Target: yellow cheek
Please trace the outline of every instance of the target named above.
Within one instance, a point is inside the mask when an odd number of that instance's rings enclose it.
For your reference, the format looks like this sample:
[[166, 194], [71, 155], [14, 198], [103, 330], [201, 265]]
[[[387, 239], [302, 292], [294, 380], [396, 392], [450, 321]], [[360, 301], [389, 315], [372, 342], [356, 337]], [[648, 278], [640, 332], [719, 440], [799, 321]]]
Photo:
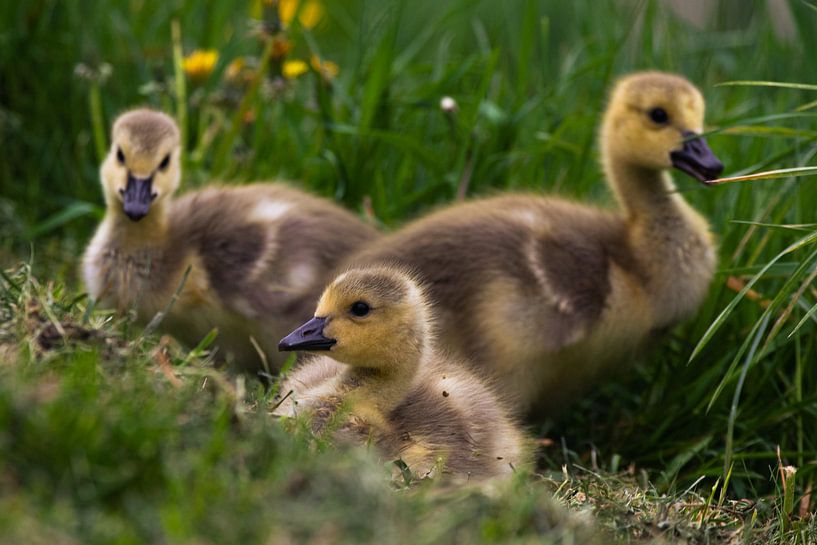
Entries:
[[355, 345], [357, 341], [354, 328], [344, 321], [345, 320], [335, 318], [330, 320], [326, 327], [324, 329], [324, 335], [329, 338], [334, 339], [338, 342], [333, 349], [346, 349], [346, 347]]
[[161, 197], [163, 194], [170, 193], [175, 189], [176, 184], [174, 172], [171, 168], [166, 172], [157, 172], [154, 177], [153, 189], [156, 194], [157, 192], [157, 197]]
[[326, 326], [325, 325], [323, 332], [324, 336], [331, 338], [337, 339], [337, 328], [335, 323], [331, 322]]
[[125, 188], [124, 179], [125, 181], [125, 175], [121, 173], [114, 167], [103, 168], [101, 173], [103, 182], [103, 186], [105, 189], [112, 197], [121, 199], [121, 195]]

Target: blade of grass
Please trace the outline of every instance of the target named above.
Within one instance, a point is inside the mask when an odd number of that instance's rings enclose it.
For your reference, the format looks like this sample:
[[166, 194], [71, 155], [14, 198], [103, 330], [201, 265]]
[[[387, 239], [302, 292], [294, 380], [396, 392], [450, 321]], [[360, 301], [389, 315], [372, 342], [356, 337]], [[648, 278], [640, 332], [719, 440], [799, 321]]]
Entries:
[[[755, 322], [749, 334], [741, 345], [711, 398], [706, 410], [709, 411], [727, 383], [732, 380], [732, 374], [740, 359], [746, 351], [748, 346], [748, 342], [761, 325], [762, 320], [776, 312], [779, 307], [788, 296], [801, 275], [810, 267], [817, 257], [817, 249], [799, 264], [797, 268], [790, 276], [772, 300], [770, 300], [764, 310], [760, 321]], [[773, 338], [771, 331], [760, 353], [763, 354], [769, 346]]]
[[88, 202], [75, 202], [66, 207], [33, 227], [27, 234], [27, 239], [33, 239], [49, 233], [62, 226], [78, 218], [94, 213], [98, 211], [98, 207]]
[[683, 466], [687, 464], [694, 456], [702, 451], [713, 439], [713, 435], [707, 435], [699, 440], [694, 442], [691, 446], [677, 454], [667, 465], [666, 469], [660, 473], [661, 475], [657, 482], [657, 486], [661, 488], [668, 488], [676, 479], [678, 474]]
[[792, 338], [817, 312], [817, 303], [808, 309], [806, 313], [800, 321], [796, 325], [793, 329], [788, 336], [788, 338]]
[[798, 240], [779, 253], [771, 260], [754, 276], [749, 280], [743, 288], [721, 312], [711, 324], [707, 330], [698, 342], [689, 358], [688, 362], [693, 361], [700, 352], [708, 343], [737, 305], [760, 278], [778, 261], [785, 256], [807, 245], [817, 241], [817, 231]]
[[171, 20], [171, 36], [173, 56], [174, 81], [175, 85], [174, 87], [177, 111], [176, 116], [176, 120], [180, 130], [180, 140], [184, 149], [188, 144], [187, 136], [188, 134], [187, 111], [186, 77], [183, 68], [183, 52], [181, 26], [178, 19]]
[[97, 158], [97, 162], [100, 163], [104, 160], [107, 152], [107, 142], [101, 95], [101, 85], [98, 78], [90, 82], [89, 103], [92, 125], [92, 130]]
[[817, 85], [792, 82], [769, 81], [759, 80], [737, 80], [716, 84], [716, 87], [741, 86], [766, 87], [770, 87], [794, 89], [813, 91], [817, 91]]
[[771, 317], [771, 313], [767, 313], [761, 321], [752, 341], [752, 345], [747, 354], [744, 363], [733, 397], [727, 422], [727, 430], [724, 451], [724, 478], [731, 473], [734, 448], [734, 429], [737, 418], [737, 414], [738, 406], [744, 383], [751, 363], [754, 359], [758, 347], [768, 325]]
[[708, 513], [716, 492], [720, 484], [720, 477], [718, 477], [712, 487], [709, 495], [704, 505], [703, 510], [700, 516], [700, 528], [704, 528], [706, 524]]
[[15, 291], [20, 294], [22, 290], [20, 285], [9, 275], [0, 267], [0, 277], [2, 277], [9, 286], [11, 288], [10, 291]]
[[750, 125], [756, 125], [773, 121], [789, 120], [794, 119], [812, 119], [817, 117], [817, 113], [798, 112], [793, 112], [772, 114], [748, 118], [739, 118], [732, 121], [726, 122], [722, 125], [713, 129], [707, 130], [697, 135], [689, 136], [686, 140], [691, 140], [702, 137], [708, 137], [729, 131], [735, 128]]
[[712, 186], [721, 185], [729, 183], [775, 179], [806, 176], [817, 175], [817, 166], [811, 167], [798, 167], [774, 170], [750, 174], [746, 175], [721, 178], [704, 182], [707, 185]]
[[729, 135], [757, 136], [760, 137], [779, 137], [790, 138], [813, 139], [817, 138], [817, 132], [814, 131], [781, 126], [749, 125], [738, 125], [726, 129], [721, 133]]
[[803, 112], [811, 109], [817, 107], [817, 100], [813, 101], [811, 101], [796, 108], [795, 111], [798, 112]]
[[810, 232], [817, 229], [817, 223], [791, 224], [783, 224], [759, 222], [747, 220], [730, 220], [730, 223], [739, 224], [752, 225], [771, 229], [788, 230], [808, 231]]
[[727, 495], [726, 493], [728, 489], [729, 483], [731, 479], [733, 471], [733, 464], [730, 464], [728, 471], [725, 476], [724, 481], [720, 493], [718, 503], [718, 507], [719, 509], [723, 507]]
[[164, 308], [155, 315], [143, 330], [141, 337], [142, 340], [147, 337], [160, 326], [161, 323], [170, 311], [180, 295], [192, 269], [192, 265], [188, 265], [184, 272], [177, 288]]

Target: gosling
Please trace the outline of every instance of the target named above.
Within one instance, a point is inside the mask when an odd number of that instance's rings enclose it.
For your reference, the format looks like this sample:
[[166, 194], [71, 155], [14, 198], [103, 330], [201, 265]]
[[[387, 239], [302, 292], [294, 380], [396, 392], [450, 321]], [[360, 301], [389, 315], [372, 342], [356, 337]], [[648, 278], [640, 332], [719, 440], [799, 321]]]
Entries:
[[[238, 187], [210, 187], [173, 199], [181, 178], [179, 129], [171, 117], [145, 108], [123, 113], [113, 124], [111, 150], [99, 169], [107, 211], [82, 259], [82, 273], [88, 293], [100, 306], [135, 312], [137, 320], [144, 324], [166, 308], [180, 288], [180, 292], [160, 326], [184, 343], [195, 347], [213, 328], [219, 329], [216, 342], [222, 357], [244, 371], [259, 371], [267, 364], [273, 372], [283, 363], [274, 343], [269, 343], [270, 333], [281, 336], [308, 318], [333, 266], [364, 243], [375, 238], [376, 231], [351, 214], [330, 203], [278, 183], [261, 183]], [[250, 340], [257, 341], [261, 354]]]
[[282, 350], [327, 351], [327, 355], [316, 355], [306, 360], [285, 379], [279, 390], [280, 402], [274, 414], [293, 417], [301, 412], [310, 415], [314, 432], [320, 433], [337, 418], [344, 419], [333, 435], [357, 442], [371, 441], [386, 461], [402, 459], [415, 475], [425, 477], [443, 473], [470, 479], [481, 479], [509, 474], [516, 468], [529, 468], [531, 453], [529, 442], [484, 379], [466, 370], [466, 366], [447, 357], [435, 347], [431, 311], [424, 291], [409, 274], [397, 268], [375, 267], [350, 270], [340, 275], [326, 288], [318, 304], [315, 317], [283, 339], [278, 346]]
[[554, 197], [512, 194], [455, 205], [421, 219], [399, 231], [371, 244], [348, 261], [347, 267], [391, 262], [416, 270], [438, 312], [441, 340], [456, 354], [494, 376], [503, 396], [514, 401], [517, 411], [539, 418], [553, 416], [603, 374], [634, 358], [651, 337], [693, 315], [706, 296], [716, 266], [716, 249], [706, 221], [676, 191], [668, 171], [672, 166], [703, 182], [717, 177], [724, 168], [703, 139], [704, 100], [698, 89], [681, 76], [658, 72], [643, 72], [624, 77], [615, 85], [601, 126], [602, 165], [621, 211], [614, 212]]

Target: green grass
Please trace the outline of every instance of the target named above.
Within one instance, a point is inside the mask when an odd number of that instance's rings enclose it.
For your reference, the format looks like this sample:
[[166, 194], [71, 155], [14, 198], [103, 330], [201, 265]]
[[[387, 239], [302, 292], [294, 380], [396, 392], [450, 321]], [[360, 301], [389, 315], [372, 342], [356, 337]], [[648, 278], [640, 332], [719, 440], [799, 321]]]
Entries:
[[[0, 4], [0, 266], [16, 270], [21, 260], [30, 264], [41, 288], [26, 273], [0, 282], [4, 304], [0, 332], [0, 359], [0, 499], [4, 521], [44, 542], [54, 535], [85, 542], [190, 542], [200, 535], [215, 542], [258, 541], [272, 531], [298, 539], [328, 522], [323, 539], [383, 541], [417, 529], [417, 520], [431, 520], [425, 541], [529, 538], [546, 528], [540, 520], [573, 520], [548, 500], [553, 491], [572, 507], [581, 491], [620, 537], [659, 534], [672, 541], [693, 530], [691, 542], [719, 540], [719, 517], [731, 516], [728, 528], [746, 528], [748, 542], [804, 543], [816, 539], [812, 520], [785, 514], [779, 464], [799, 468], [788, 493], [794, 511], [815, 480], [817, 458], [817, 346], [815, 302], [817, 180], [812, 176], [703, 187], [677, 174], [680, 192], [708, 217], [720, 241], [720, 267], [709, 297], [696, 318], [675, 331], [632, 368], [579, 401], [563, 418], [535, 430], [555, 444], [541, 448], [543, 478], [523, 478], [497, 495], [427, 486], [395, 493], [385, 471], [376, 477], [358, 451], [336, 451], [268, 421], [253, 383], [246, 398], [235, 395], [235, 383], [212, 369], [207, 359], [170, 344], [172, 368], [184, 378], [175, 389], [153, 356], [158, 340], [98, 311], [85, 326], [75, 261], [102, 212], [97, 170], [110, 122], [121, 110], [140, 103], [186, 114], [185, 187], [200, 186], [214, 180], [291, 179], [393, 228], [464, 193], [469, 196], [511, 189], [536, 189], [599, 203], [611, 202], [596, 161], [595, 132], [607, 87], [616, 75], [644, 67], [682, 72], [701, 87], [708, 103], [709, 144], [733, 174], [816, 165], [817, 67], [817, 12], [811, 2], [789, 1], [795, 32], [776, 35], [764, 1], [721, 0], [703, 29], [692, 26], [658, 2], [442, 1], [351, 0], [327, 3], [325, 18], [315, 29], [290, 28], [291, 58], [308, 59], [311, 52], [340, 65], [340, 75], [326, 83], [314, 71], [284, 84], [278, 58], [243, 85], [225, 83], [226, 66], [240, 55], [259, 65], [265, 52], [249, 2], [69, 2], [34, 0]], [[214, 73], [205, 81], [180, 84], [171, 29], [174, 19], [181, 28], [175, 49], [214, 48], [220, 53]], [[47, 351], [40, 347], [39, 329], [61, 321], [98, 332], [66, 343], [56, 326]], [[807, 84], [791, 87], [719, 84], [746, 79]], [[438, 107], [442, 96], [453, 96], [460, 109], [448, 115]], [[633, 528], [621, 528], [636, 500], [643, 501]], [[289, 489], [293, 475], [303, 475], [305, 494]], [[740, 500], [752, 501], [747, 511], [723, 507]], [[692, 505], [687, 511], [672, 508], [675, 500]], [[571, 527], [552, 538], [571, 540]], [[108, 78], [98, 76], [104, 63], [112, 69]], [[625, 502], [615, 492], [633, 490]]]

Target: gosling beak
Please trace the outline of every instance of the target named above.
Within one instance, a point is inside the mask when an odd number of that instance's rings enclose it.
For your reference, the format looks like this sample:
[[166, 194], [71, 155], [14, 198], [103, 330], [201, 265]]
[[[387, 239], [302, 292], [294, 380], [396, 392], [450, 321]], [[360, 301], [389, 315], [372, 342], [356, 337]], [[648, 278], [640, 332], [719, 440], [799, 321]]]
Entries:
[[682, 136], [686, 139], [681, 150], [671, 151], [670, 156], [673, 166], [704, 183], [716, 179], [722, 173], [724, 166], [708, 146], [704, 138], [689, 131], [684, 131]]
[[322, 351], [330, 350], [332, 346], [336, 344], [336, 340], [325, 337], [323, 331], [327, 318], [325, 317], [314, 317], [285, 337], [280, 341], [278, 347], [279, 351], [292, 351], [299, 350]]
[[148, 214], [149, 206], [156, 197], [156, 193], [152, 192], [152, 176], [147, 178], [136, 178], [132, 174], [128, 173], [126, 189], [122, 192], [124, 213], [133, 221], [138, 221]]

